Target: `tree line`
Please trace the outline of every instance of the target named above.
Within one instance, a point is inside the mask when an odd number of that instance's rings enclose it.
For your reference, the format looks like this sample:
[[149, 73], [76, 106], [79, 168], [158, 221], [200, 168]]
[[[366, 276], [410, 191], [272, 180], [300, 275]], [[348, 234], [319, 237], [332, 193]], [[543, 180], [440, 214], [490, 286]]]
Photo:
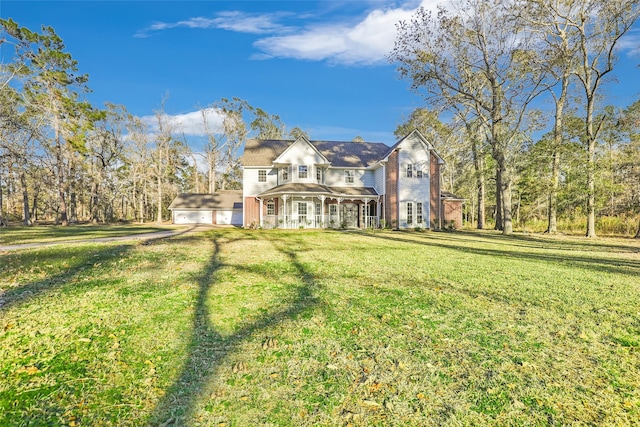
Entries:
[[180, 125], [164, 111], [166, 97], [150, 122], [130, 114], [124, 106], [107, 103], [102, 109], [92, 106], [83, 97], [89, 90], [87, 75], [79, 73], [78, 65], [52, 27], [43, 26], [40, 33], [22, 27], [11, 19], [0, 20], [1, 44], [12, 47], [14, 54], [11, 61], [0, 66], [0, 223], [6, 224], [9, 218], [19, 218], [26, 226], [38, 221], [52, 221], [64, 225], [80, 221], [96, 222], [126, 220], [161, 222], [169, 216], [167, 207], [178, 192], [215, 192], [219, 190], [240, 188], [240, 174], [238, 152], [249, 135], [261, 138], [279, 138], [304, 134], [300, 128], [294, 128], [288, 132], [279, 117], [237, 98], [223, 98], [200, 110], [204, 143], [199, 148], [190, 147]]
[[[399, 138], [417, 128], [431, 141], [444, 159], [443, 188], [467, 199], [465, 218], [479, 228], [493, 226], [509, 235], [515, 227], [542, 227], [551, 234], [584, 222], [587, 236], [596, 236], [596, 219], [636, 221], [640, 206], [640, 101], [621, 109], [608, 104], [604, 88], [615, 66], [618, 44], [638, 18], [639, 6], [634, 0], [518, 0], [507, 2], [480, 0], [455, 0], [435, 13], [419, 8], [410, 21], [399, 22], [395, 47], [389, 57], [415, 92], [424, 97], [425, 107], [416, 110], [394, 131]], [[0, 221], [19, 218], [26, 225], [38, 220], [54, 220], [62, 225], [73, 221], [162, 220], [168, 217], [167, 205], [178, 192], [212, 192], [240, 187], [238, 152], [249, 135], [261, 138], [294, 138], [307, 133], [298, 127], [288, 130], [280, 118], [237, 98], [221, 99], [200, 110], [205, 142], [199, 148], [190, 147], [180, 125], [164, 112], [165, 98], [151, 123], [129, 113], [124, 106], [108, 104], [99, 109], [84, 100], [89, 82], [52, 27], [43, 26], [39, 34], [8, 20], [0, 20], [1, 43], [12, 46], [15, 53], [10, 63], [0, 65]]]
[[[603, 88], [614, 68], [621, 39], [638, 19], [640, 4], [635, 0], [517, 0], [505, 2], [482, 0], [454, 0], [434, 13], [421, 7], [410, 20], [398, 23], [398, 35], [390, 60], [397, 64], [401, 76], [409, 80], [414, 91], [424, 96], [428, 109], [417, 110], [408, 120], [412, 126], [423, 126], [441, 152], [448, 154], [451, 187], [465, 194], [477, 210], [474, 216], [478, 228], [484, 227], [488, 196], [492, 196], [495, 227], [507, 235], [513, 231], [514, 219], [546, 217], [548, 233], [558, 232], [558, 217], [581, 213], [585, 215], [586, 237], [596, 236], [596, 214], [633, 215], [640, 209], [639, 197], [638, 102], [621, 111], [609, 105]], [[540, 105], [552, 105], [551, 114]], [[459, 187], [465, 184], [473, 188], [473, 192]]]

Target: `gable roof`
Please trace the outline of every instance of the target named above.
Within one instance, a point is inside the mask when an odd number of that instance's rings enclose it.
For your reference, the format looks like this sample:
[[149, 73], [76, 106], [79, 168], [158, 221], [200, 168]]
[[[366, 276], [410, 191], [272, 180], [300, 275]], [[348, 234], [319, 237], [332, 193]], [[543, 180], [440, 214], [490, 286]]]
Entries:
[[295, 145], [300, 142], [304, 143], [310, 146], [315, 152], [318, 156], [322, 157], [323, 161], [329, 162], [327, 158], [319, 151], [315, 145], [311, 144], [311, 143], [305, 136], [301, 136], [291, 143], [288, 146], [282, 153], [281, 152], [275, 160], [274, 158], [274, 162], [283, 157], [285, 157], [285, 154]]
[[242, 190], [227, 190], [211, 194], [189, 193], [184, 193], [180, 194], [173, 200], [168, 209], [209, 209], [213, 210], [228, 209], [242, 209]]
[[[308, 141], [317, 150], [335, 167], [370, 167], [385, 157], [389, 151], [390, 147], [382, 143], [352, 142], [326, 141]], [[271, 166], [275, 159], [287, 149], [291, 145], [296, 141], [290, 140], [270, 140], [250, 139], [246, 141], [243, 155], [241, 161], [244, 166]]]

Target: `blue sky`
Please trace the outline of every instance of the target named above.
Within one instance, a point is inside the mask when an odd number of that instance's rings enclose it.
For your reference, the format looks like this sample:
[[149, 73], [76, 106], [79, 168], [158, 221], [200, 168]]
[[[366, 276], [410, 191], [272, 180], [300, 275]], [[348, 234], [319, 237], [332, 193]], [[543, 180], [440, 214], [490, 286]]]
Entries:
[[[80, 71], [89, 75], [89, 85], [93, 91], [88, 97], [95, 106], [103, 106], [107, 102], [125, 105], [130, 112], [141, 117], [152, 116], [166, 94], [165, 113], [181, 117], [185, 134], [198, 134], [199, 110], [222, 98], [238, 97], [273, 114], [278, 114], [289, 129], [296, 126], [308, 132], [312, 139], [350, 140], [359, 135], [370, 141], [394, 143], [393, 130], [423, 101], [410, 91], [408, 82], [399, 79], [395, 65], [387, 63], [386, 56], [393, 47], [396, 21], [409, 18], [419, 1], [224, 1], [56, 1], [0, 0], [0, 17], [12, 19], [32, 30], [39, 30], [41, 25], [51, 25], [65, 42], [67, 49], [78, 62]], [[624, 42], [616, 72], [617, 84], [606, 85], [609, 103], [625, 106], [640, 98], [639, 56], [631, 51], [638, 48], [640, 32], [634, 31]], [[423, 5], [433, 9], [438, 0], [424, 0]]]

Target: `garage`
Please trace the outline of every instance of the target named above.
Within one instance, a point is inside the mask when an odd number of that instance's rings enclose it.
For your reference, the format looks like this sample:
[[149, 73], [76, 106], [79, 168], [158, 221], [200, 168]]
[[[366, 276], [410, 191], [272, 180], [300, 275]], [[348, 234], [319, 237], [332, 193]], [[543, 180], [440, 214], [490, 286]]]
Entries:
[[204, 210], [175, 210], [173, 213], [174, 221], [172, 221], [176, 224], [213, 224], [213, 216], [212, 211]]
[[232, 210], [228, 210], [216, 211], [216, 224], [225, 225], [242, 225], [242, 209], [234, 209]]
[[172, 211], [172, 220], [174, 224], [213, 224], [242, 226], [242, 192], [235, 190], [219, 191], [213, 194], [189, 193], [183, 193], [178, 195], [172, 202], [168, 209]]

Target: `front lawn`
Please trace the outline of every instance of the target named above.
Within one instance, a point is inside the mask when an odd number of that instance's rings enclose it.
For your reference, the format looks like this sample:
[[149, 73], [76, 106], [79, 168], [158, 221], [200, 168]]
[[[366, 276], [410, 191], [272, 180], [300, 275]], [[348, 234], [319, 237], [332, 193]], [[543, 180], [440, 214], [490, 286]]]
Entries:
[[630, 425], [640, 423], [640, 241], [629, 239], [593, 239], [517, 235], [509, 238], [490, 232], [429, 232], [251, 231], [227, 229], [180, 236], [147, 244], [83, 244], [16, 251], [0, 255], [0, 425], [131, 425], [276, 426], [537, 425]]

